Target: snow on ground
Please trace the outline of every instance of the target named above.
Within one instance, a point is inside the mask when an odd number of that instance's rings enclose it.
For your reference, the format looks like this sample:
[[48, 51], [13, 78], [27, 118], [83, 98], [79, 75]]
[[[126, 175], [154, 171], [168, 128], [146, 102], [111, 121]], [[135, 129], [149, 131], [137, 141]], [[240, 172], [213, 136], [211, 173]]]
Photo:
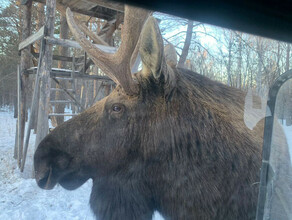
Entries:
[[[48, 191], [40, 189], [37, 185], [34, 179], [30, 179], [32, 167], [32, 159], [34, 148], [34, 143], [35, 135], [32, 135], [29, 146], [27, 162], [23, 174], [18, 170], [16, 162], [13, 158], [15, 138], [16, 121], [13, 117], [13, 113], [7, 108], [0, 108], [0, 220], [77, 220], [96, 220], [90, 209], [89, 202], [90, 194], [92, 185], [91, 181], [86, 182], [83, 186], [73, 191], [68, 191], [57, 185], [53, 190]], [[156, 212], [152, 220], [163, 220], [163, 218]]]
[[[20, 173], [17, 167], [16, 161], [13, 159], [13, 155], [15, 139], [16, 120], [13, 117], [13, 113], [7, 108], [2, 108], [0, 111], [0, 220], [56, 220], [60, 219], [67, 220], [93, 220], [95, 219], [90, 209], [89, 200], [92, 183], [91, 181], [86, 182], [83, 186], [73, 191], [68, 191], [57, 185], [53, 190], [48, 191], [39, 189], [34, 179], [30, 179], [32, 167], [32, 157], [34, 149], [34, 143], [35, 135], [32, 134], [29, 147], [27, 163], [24, 173]], [[285, 131], [288, 143], [290, 147], [290, 155], [292, 155], [292, 126], [283, 126]], [[164, 220], [157, 212], [153, 215], [153, 220]]]

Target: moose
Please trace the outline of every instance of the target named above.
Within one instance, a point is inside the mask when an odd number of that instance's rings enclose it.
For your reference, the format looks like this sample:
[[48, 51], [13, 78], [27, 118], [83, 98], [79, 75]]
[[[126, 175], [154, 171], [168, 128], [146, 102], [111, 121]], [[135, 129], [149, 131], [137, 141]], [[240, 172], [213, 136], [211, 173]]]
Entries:
[[[255, 219], [260, 175], [263, 129], [262, 121], [251, 131], [243, 121], [245, 93], [237, 89], [221, 84], [189, 70], [176, 67], [176, 53], [172, 45], [165, 46], [157, 22], [146, 10], [125, 5], [125, 15], [122, 33], [122, 42], [116, 54], [108, 54], [98, 49], [82, 32], [79, 24], [74, 19], [73, 14], [68, 7], [66, 12], [68, 24], [75, 38], [98, 66], [117, 84], [112, 93], [72, 119], [60, 125], [44, 138], [37, 148], [34, 157], [35, 176], [38, 186], [44, 189], [52, 189], [57, 183], [69, 191], [79, 187], [89, 179], [94, 180], [89, 205], [98, 219], [107, 220], [119, 219], [126, 220], [150, 220], [155, 210], [159, 211], [165, 219], [183, 220], [188, 219], [244, 220]], [[142, 70], [131, 75], [131, 61], [138, 48], [142, 62]], [[284, 149], [282, 154], [288, 154]], [[286, 217], [276, 219], [288, 219]]]

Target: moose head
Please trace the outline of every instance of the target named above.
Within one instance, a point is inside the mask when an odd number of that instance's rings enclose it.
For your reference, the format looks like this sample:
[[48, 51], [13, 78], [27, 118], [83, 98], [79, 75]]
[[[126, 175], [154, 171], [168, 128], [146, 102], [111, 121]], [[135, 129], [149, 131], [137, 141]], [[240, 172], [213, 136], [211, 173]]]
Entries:
[[[95, 63], [117, 84], [116, 89], [109, 95], [84, 112], [56, 128], [39, 144], [34, 157], [35, 174], [38, 185], [45, 189], [51, 189], [58, 183], [65, 188], [71, 190], [76, 189], [90, 178], [96, 182], [94, 191], [106, 189], [103, 194], [93, 193], [91, 198], [92, 202], [92, 207], [96, 214], [108, 219], [107, 215], [115, 215], [111, 213], [104, 213], [107, 201], [111, 202], [109, 197], [116, 197], [120, 193], [126, 194], [130, 204], [135, 197], [142, 197], [142, 194], [147, 194], [147, 199], [143, 197], [143, 205], [133, 203], [127, 208], [132, 210], [136, 205], [135, 213], [131, 215], [129, 210], [123, 210], [128, 216], [121, 219], [140, 219], [144, 215], [151, 218], [154, 209], [154, 205], [147, 187], [140, 183], [146, 174], [147, 161], [150, 154], [155, 154], [158, 143], [159, 134], [155, 133], [153, 137], [149, 140], [147, 133], [153, 133], [157, 129], [165, 129], [157, 123], [161, 114], [166, 115], [166, 103], [163, 98], [171, 99], [172, 92], [175, 88], [175, 76], [173, 71], [167, 64], [164, 55], [163, 41], [156, 21], [153, 17], [149, 17], [149, 11], [126, 6], [124, 22], [122, 33], [122, 42], [116, 54], [108, 54], [100, 50], [91, 43], [80, 30], [85, 28], [73, 19], [73, 15], [69, 8], [66, 12], [68, 24], [74, 36]], [[132, 54], [135, 54], [135, 48], [138, 48], [143, 62], [143, 70], [132, 76], [130, 66]], [[98, 202], [100, 196], [103, 197], [101, 203]], [[119, 179], [118, 187], [114, 182]], [[116, 217], [122, 214], [116, 212]], [[117, 178], [124, 175], [123, 179]], [[155, 157], [150, 160], [155, 161]], [[174, 50], [170, 50], [175, 54]]]
[[[213, 81], [191, 71], [176, 68], [176, 56], [174, 48], [170, 45], [165, 48], [156, 20], [150, 16], [148, 11], [126, 5], [121, 45], [115, 54], [108, 54], [100, 50], [86, 38], [75, 21], [71, 10], [67, 9], [67, 21], [73, 35], [91, 58], [117, 85], [113, 92], [90, 108], [54, 129], [39, 145], [35, 153], [34, 162], [36, 181], [41, 188], [52, 189], [57, 183], [69, 190], [76, 189], [89, 179], [94, 181], [90, 200], [91, 208], [99, 219], [146, 219], [151, 219], [154, 211], [158, 210], [168, 219], [255, 219], [258, 186], [260, 165], [262, 136], [262, 130], [256, 128], [252, 131], [245, 126], [243, 119], [244, 93], [238, 90]], [[142, 61], [142, 70], [135, 74], [131, 74], [131, 61], [138, 48]]]

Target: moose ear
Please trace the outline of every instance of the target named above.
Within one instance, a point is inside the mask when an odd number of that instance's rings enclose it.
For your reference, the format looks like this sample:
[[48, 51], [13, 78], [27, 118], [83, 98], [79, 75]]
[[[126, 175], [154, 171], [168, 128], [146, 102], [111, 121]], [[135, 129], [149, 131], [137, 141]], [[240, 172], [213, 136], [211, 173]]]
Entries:
[[141, 33], [140, 45], [139, 52], [141, 56], [143, 66], [142, 73], [144, 77], [148, 77], [149, 75], [153, 75], [155, 79], [157, 79], [158, 80], [164, 68], [166, 68], [166, 64], [164, 58], [164, 49], [163, 40], [160, 32], [159, 27], [154, 17], [149, 17], [145, 24]]

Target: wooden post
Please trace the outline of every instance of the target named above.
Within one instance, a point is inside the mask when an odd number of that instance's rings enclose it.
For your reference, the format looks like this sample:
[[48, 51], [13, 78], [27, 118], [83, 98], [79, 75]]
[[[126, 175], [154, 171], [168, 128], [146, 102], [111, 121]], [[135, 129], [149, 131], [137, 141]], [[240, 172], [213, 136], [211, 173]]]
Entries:
[[[66, 16], [61, 15], [60, 22], [60, 38], [63, 39], [68, 39], [69, 35], [69, 28], [67, 23]], [[65, 104], [66, 103], [56, 103], [54, 111], [55, 113], [64, 114]], [[64, 56], [69, 56], [69, 48], [65, 47], [59, 46], [59, 55]], [[55, 100], [64, 100], [66, 97], [64, 93], [65, 92], [63, 92], [56, 90], [55, 95]], [[57, 126], [63, 123], [64, 122], [64, 118], [63, 116], [60, 116], [56, 117], [51, 117], [52, 121], [54, 119], [56, 122]], [[56, 88], [66, 87], [69, 83], [63, 80], [61, 80], [60, 79], [59, 84], [56, 84]], [[58, 61], [58, 68], [62, 69], [66, 69], [67, 65], [64, 61]]]
[[98, 97], [99, 93], [101, 90], [103, 86], [103, 81], [99, 82], [100, 81], [95, 81], [93, 82], [99, 83], [98, 88], [98, 90], [97, 88], [95, 94], [93, 98], [90, 106], [92, 106], [96, 101]]
[[[37, 132], [37, 127], [38, 115], [38, 111], [39, 107], [38, 109], [39, 103], [39, 93], [38, 91], [36, 99], [36, 103], [35, 107], [36, 105], [35, 109], [36, 107], [35, 112], [35, 116], [33, 120], [33, 124], [34, 134], [38, 133]], [[34, 77], [37, 77], [37, 73], [36, 76]]]
[[31, 112], [29, 120], [28, 125], [24, 147], [23, 156], [21, 163], [21, 169], [20, 167], [21, 172], [23, 172], [25, 164], [27, 153], [30, 136], [31, 128], [32, 130], [33, 126], [35, 120], [37, 107], [39, 95], [38, 96], [39, 92], [40, 72], [40, 66], [42, 62], [44, 50], [44, 40], [41, 41], [40, 54], [39, 59], [37, 72], [36, 75], [34, 92], [33, 94], [31, 108]]
[[[75, 64], [76, 60], [75, 59], [75, 55], [73, 55], [72, 60], [72, 69], [71, 76], [72, 80], [71, 83], [71, 87], [73, 91], [73, 96], [76, 100], [76, 89], [77, 85], [76, 87], [75, 72]], [[78, 110], [78, 107], [74, 105], [71, 104], [72, 113], [80, 112]]]
[[15, 142], [14, 149], [14, 154], [13, 158], [17, 160], [18, 158], [18, 121], [17, 119], [16, 128]]
[[[37, 130], [36, 140], [35, 145], [36, 149], [41, 141], [48, 133], [48, 116], [49, 112], [50, 90], [50, 74], [52, 66], [52, 45], [45, 41], [43, 58], [41, 62], [40, 71], [40, 89], [38, 117]], [[55, 14], [56, 4], [56, 0], [46, 0], [46, 11], [45, 32], [45, 36], [53, 37], [54, 31]]]
[[[20, 168], [21, 162], [22, 153], [21, 140], [21, 131], [22, 125], [21, 127], [22, 119], [21, 111], [18, 111], [17, 128], [17, 133], [16, 131], [17, 139], [17, 159], [18, 165]], [[21, 107], [21, 96], [22, 98], [21, 89], [21, 79], [20, 68], [18, 65], [17, 72], [17, 82], [18, 100], [18, 109], [22, 108]]]
[[[22, 157], [23, 145], [25, 126], [27, 108], [26, 105], [27, 92], [28, 88], [27, 88], [29, 80], [27, 75], [24, 74], [24, 70], [28, 69], [30, 66], [30, 47], [25, 47], [21, 52], [20, 67], [21, 81], [19, 86], [20, 86], [21, 93], [17, 95], [22, 95], [18, 98], [20, 98], [18, 112], [19, 110], [18, 119], [18, 132], [17, 132], [19, 137], [18, 140], [18, 163], [20, 167], [20, 165]], [[31, 32], [31, 17], [32, 1], [28, 0], [25, 5], [21, 6], [22, 10], [22, 14], [23, 18], [22, 23], [22, 40], [26, 39], [30, 36]]]

